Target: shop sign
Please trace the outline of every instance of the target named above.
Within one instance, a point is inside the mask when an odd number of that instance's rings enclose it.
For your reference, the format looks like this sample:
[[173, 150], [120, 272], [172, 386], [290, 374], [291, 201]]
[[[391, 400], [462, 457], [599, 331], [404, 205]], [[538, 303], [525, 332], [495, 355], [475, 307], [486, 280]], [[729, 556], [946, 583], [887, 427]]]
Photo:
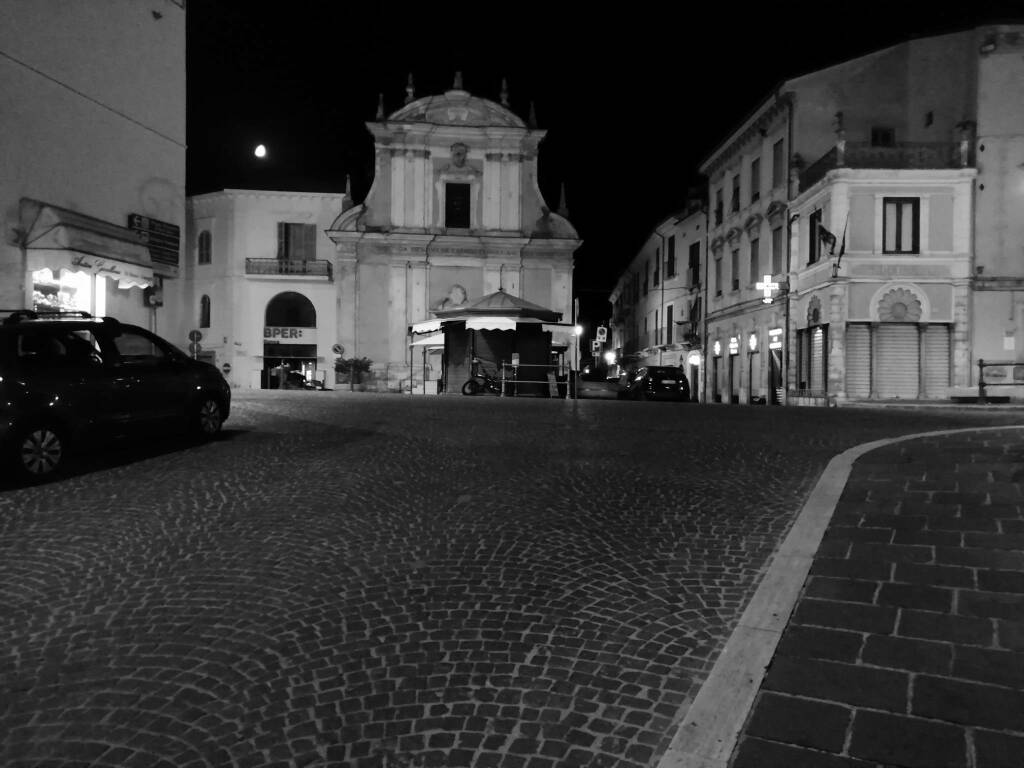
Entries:
[[128, 217], [128, 227], [138, 233], [146, 243], [152, 260], [157, 263], [174, 266], [178, 266], [180, 242], [180, 226], [158, 220], [132, 212]]
[[763, 292], [762, 302], [766, 304], [771, 304], [773, 301], [773, 292], [777, 290], [780, 286], [778, 282], [773, 282], [771, 274], [766, 274], [762, 281], [756, 283], [755, 288]]
[[739, 337], [735, 336], [729, 338], [729, 355], [737, 355], [739, 352]]
[[782, 328], [775, 328], [767, 330], [770, 338], [769, 345], [769, 349], [782, 349], [782, 344], [781, 337], [783, 330]]
[[720, 356], [722, 347], [720, 341], [716, 340], [713, 346], [713, 352], [715, 356]]
[[695, 352], [691, 352], [687, 357], [687, 361], [690, 365], [695, 366], [699, 366], [701, 362], [701, 357], [699, 353]]
[[316, 328], [288, 327], [276, 327], [268, 326], [264, 328], [264, 342], [269, 343], [295, 343], [316, 344]]

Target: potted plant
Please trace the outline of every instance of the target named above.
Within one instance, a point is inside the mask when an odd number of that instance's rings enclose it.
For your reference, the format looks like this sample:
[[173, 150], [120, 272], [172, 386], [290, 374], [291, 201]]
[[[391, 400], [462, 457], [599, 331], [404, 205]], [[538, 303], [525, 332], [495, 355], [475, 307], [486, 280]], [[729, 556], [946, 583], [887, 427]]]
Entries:
[[364, 357], [342, 358], [338, 357], [335, 362], [335, 368], [336, 372], [348, 375], [350, 390], [354, 392], [356, 381], [362, 382], [362, 375], [369, 372], [372, 366], [372, 360]]

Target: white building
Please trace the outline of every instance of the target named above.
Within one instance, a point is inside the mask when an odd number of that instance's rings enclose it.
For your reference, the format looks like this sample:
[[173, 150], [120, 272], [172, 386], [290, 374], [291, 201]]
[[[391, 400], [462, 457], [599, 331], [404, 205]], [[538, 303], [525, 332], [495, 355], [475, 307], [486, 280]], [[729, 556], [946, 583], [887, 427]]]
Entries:
[[[185, 205], [185, 13], [183, 0], [93, 0], [74, 4], [57, 0], [0, 0], [0, 113], [4, 118], [0, 137], [0, 199], [4, 220], [4, 236], [0, 245], [0, 308], [74, 309], [110, 315], [160, 331], [168, 324], [178, 266]], [[165, 308], [160, 307], [161, 287], [166, 279]]]
[[187, 246], [182, 272], [183, 313], [172, 337], [184, 345], [191, 332], [199, 331], [199, 356], [220, 367], [234, 388], [277, 388], [282, 364], [309, 377], [333, 384], [333, 347], [338, 341], [338, 295], [334, 267], [334, 246], [324, 233], [346, 206], [347, 195], [231, 189], [189, 197], [187, 212]]
[[[760, 401], [822, 404], [871, 399], [941, 399], [977, 391], [977, 360], [995, 358], [1023, 364], [1001, 369], [1003, 380], [1024, 380], [1024, 303], [1015, 297], [1024, 283], [1024, 222], [1017, 214], [1024, 204], [1024, 26], [989, 26], [957, 33], [917, 39], [785, 81], [702, 164], [700, 171], [709, 177], [710, 220], [706, 314], [708, 388], [714, 401], [741, 403]], [[1024, 385], [989, 394], [1024, 395]]]

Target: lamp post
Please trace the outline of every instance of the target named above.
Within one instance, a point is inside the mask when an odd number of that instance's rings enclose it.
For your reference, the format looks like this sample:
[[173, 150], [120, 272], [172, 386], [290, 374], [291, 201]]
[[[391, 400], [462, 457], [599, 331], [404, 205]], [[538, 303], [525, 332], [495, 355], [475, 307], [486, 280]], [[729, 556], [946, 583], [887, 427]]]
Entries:
[[583, 330], [582, 325], [575, 324], [573, 330], [574, 338], [573, 365], [570, 373], [572, 398], [577, 399], [577, 384], [576, 384], [579, 365], [579, 352], [580, 340]]

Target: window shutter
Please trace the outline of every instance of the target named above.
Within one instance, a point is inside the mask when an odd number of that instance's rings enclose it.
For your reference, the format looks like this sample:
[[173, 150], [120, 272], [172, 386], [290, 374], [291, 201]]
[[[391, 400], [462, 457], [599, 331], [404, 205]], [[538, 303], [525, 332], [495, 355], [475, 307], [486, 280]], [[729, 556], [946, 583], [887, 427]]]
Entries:
[[287, 224], [283, 222], [278, 222], [277, 227], [278, 240], [277, 257], [279, 260], [288, 259], [288, 244], [287, 240], [288, 232], [288, 228]]

